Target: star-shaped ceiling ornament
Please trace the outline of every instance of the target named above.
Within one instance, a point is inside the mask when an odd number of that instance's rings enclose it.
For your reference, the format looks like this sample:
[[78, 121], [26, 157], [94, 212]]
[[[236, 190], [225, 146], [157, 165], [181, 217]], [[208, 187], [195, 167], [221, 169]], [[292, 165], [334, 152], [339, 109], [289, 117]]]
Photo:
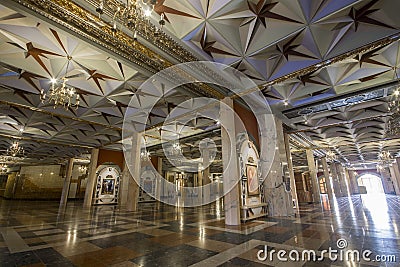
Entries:
[[105, 81], [105, 79], [113, 80], [117, 80], [117, 79], [100, 73], [95, 70], [88, 70], [89, 78], [86, 79], [88, 80], [93, 79], [93, 80], [96, 84], [99, 89], [102, 93], [104, 96], [104, 91], [101, 86], [99, 80]]
[[228, 52], [217, 48], [212, 46], [217, 42], [215, 41], [208, 41], [208, 38], [206, 26], [204, 26], [202, 30], [201, 39], [200, 38], [200, 43], [202, 50], [208, 54], [209, 56], [213, 58], [213, 57], [212, 53], [226, 55], [234, 56], [234, 55]]
[[178, 10], [164, 5], [165, 1], [166, 0], [158, 0], [154, 7], [154, 11], [159, 15], [161, 16], [163, 14], [166, 21], [170, 22], [167, 16], [167, 12], [168, 13], [175, 15], [184, 16], [182, 17], [199, 18], [197, 17], [192, 15]]
[[22, 79], [21, 78], [24, 80], [39, 92], [42, 90], [34, 83], [33, 79], [44, 78], [44, 77], [30, 72], [19, 70], [19, 74], [18, 79]]
[[389, 65], [377, 60], [372, 58], [378, 55], [379, 55], [379, 50], [380, 52], [381, 48], [378, 48], [367, 52], [363, 54], [358, 54], [355, 58], [359, 63], [360, 68], [361, 68], [363, 63], [367, 63], [385, 67], [390, 67]]
[[279, 2], [272, 2], [265, 0], [259, 0], [257, 4], [256, 4], [249, 0], [247, 2], [249, 9], [254, 15], [248, 18], [247, 18], [241, 23], [240, 27], [250, 24], [250, 28], [248, 34], [250, 35], [246, 46], [246, 48], [253, 39], [261, 24], [265, 29], [267, 26], [267, 18], [290, 22], [299, 23], [301, 22], [292, 19], [288, 17], [272, 12], [272, 10]]
[[305, 87], [306, 82], [307, 83], [311, 84], [324, 85], [328, 85], [328, 84], [323, 82], [319, 80], [318, 79], [317, 74], [316, 76], [315, 72], [312, 72], [301, 76], [298, 78]]
[[32, 56], [40, 65], [49, 75], [51, 75], [49, 71], [43, 61], [41, 57], [47, 58], [46, 54], [49, 55], [59, 56], [61, 57], [62, 55], [45, 50], [37, 48], [33, 46], [32, 42], [26, 43], [27, 51], [25, 54], [25, 58], [27, 58], [30, 56]]
[[352, 19], [350, 21], [346, 21], [338, 23], [332, 30], [339, 30], [344, 28], [350, 25], [354, 25], [354, 30], [356, 33], [358, 29], [360, 24], [361, 23], [373, 25], [380, 26], [392, 29], [396, 29], [395, 28], [389, 25], [375, 19], [369, 16], [380, 10], [379, 8], [372, 9], [372, 7], [380, 0], [373, 0], [361, 7], [362, 8], [357, 9], [353, 7], [350, 10], [347, 17], [349, 17]]

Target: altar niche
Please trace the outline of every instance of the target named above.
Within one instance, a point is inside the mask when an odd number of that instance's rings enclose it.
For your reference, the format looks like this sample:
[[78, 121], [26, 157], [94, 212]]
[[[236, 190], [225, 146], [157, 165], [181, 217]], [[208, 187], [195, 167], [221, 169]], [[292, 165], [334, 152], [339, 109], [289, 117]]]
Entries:
[[120, 180], [120, 168], [116, 165], [106, 164], [98, 167], [96, 174], [97, 179], [97, 183], [96, 190], [94, 196], [94, 204], [117, 204], [118, 200]]
[[239, 147], [239, 153], [240, 173], [241, 177], [240, 181], [241, 201], [241, 220], [245, 221], [268, 215], [267, 214], [267, 204], [265, 201], [263, 186], [259, 168], [259, 155], [257, 150], [255, 146], [252, 142], [248, 140], [244, 140]]

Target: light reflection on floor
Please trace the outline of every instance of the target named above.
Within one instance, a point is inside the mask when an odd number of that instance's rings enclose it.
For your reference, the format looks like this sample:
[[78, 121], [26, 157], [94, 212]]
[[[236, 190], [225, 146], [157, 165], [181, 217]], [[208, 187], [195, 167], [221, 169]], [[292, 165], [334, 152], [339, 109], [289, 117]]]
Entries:
[[[265, 266], [266, 262], [260, 262], [256, 257], [258, 246], [265, 245], [279, 249], [293, 248], [298, 250], [309, 249], [321, 250], [335, 247], [337, 239], [344, 238], [352, 249], [369, 249], [376, 254], [389, 253], [397, 256], [400, 262], [400, 237], [399, 233], [400, 211], [400, 197], [380, 195], [357, 195], [349, 197], [333, 198], [330, 202], [327, 195], [321, 195], [322, 205], [307, 204], [299, 207], [300, 213], [298, 217], [262, 218], [243, 224], [239, 227], [225, 226], [222, 202], [195, 208], [178, 208], [156, 203], [142, 204], [137, 212], [129, 212], [114, 206], [98, 206], [89, 211], [82, 208], [82, 203], [78, 202], [68, 204], [64, 210], [58, 210], [58, 203], [46, 202], [11, 201], [0, 200], [0, 228], [3, 234], [0, 238], [0, 266], [110, 266], [114, 264], [121, 266], [187, 266], [198, 263], [203, 266]], [[324, 262], [291, 263], [267, 262], [267, 266], [379, 266], [379, 264], [365, 263], [359, 265], [352, 262], [333, 262], [324, 259]], [[400, 266], [393, 264], [381, 264], [381, 266]], [[13, 235], [4, 234], [5, 229]]]

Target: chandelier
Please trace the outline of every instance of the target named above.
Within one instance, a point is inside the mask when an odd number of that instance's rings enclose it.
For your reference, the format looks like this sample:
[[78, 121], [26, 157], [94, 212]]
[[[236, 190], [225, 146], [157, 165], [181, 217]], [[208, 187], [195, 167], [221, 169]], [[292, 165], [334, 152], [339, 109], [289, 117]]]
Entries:
[[397, 83], [396, 87], [390, 97], [390, 101], [388, 104], [388, 110], [391, 114], [388, 121], [387, 126], [386, 133], [386, 137], [399, 137], [400, 135], [400, 83], [397, 72], [397, 68], [395, 68], [395, 72], [397, 81]]
[[145, 149], [140, 153], [140, 157], [141, 161], [150, 161], [150, 153]]
[[392, 165], [393, 161], [394, 160], [389, 151], [382, 151], [378, 156], [378, 162], [376, 166], [377, 170], [382, 170]]
[[172, 155], [177, 156], [181, 154], [182, 153], [182, 149], [180, 145], [179, 141], [177, 141], [173, 143], [171, 153], [172, 151]]
[[20, 145], [18, 141], [14, 141], [9, 148], [8, 150], [7, 148], [7, 155], [9, 155], [13, 157], [19, 156], [23, 156], [24, 154], [24, 150], [22, 146]]
[[337, 160], [337, 155], [331, 150], [327, 150], [325, 154], [328, 161], [332, 162], [336, 160]]
[[6, 164], [2, 163], [1, 165], [0, 163], [0, 173], [6, 173], [8, 166]]
[[87, 166], [85, 166], [81, 165], [81, 167], [80, 165], [78, 169], [80, 173], [85, 174], [86, 174], [87, 170]]
[[51, 86], [47, 93], [46, 93], [44, 89], [41, 89], [40, 97], [43, 103], [47, 101], [48, 103], [52, 103], [56, 109], [59, 106], [63, 106], [67, 111], [70, 107], [74, 107], [77, 109], [80, 101], [80, 97], [75, 88], [67, 84], [68, 81], [67, 74], [70, 62], [73, 57], [69, 56], [67, 58], [68, 60], [64, 76], [60, 79], [51, 79]]
[[[143, 30], [146, 34], [151, 31], [147, 28], [152, 27], [149, 18], [152, 13], [157, 2], [157, 0], [126, 0], [125, 4], [118, 0], [100, 0], [96, 11], [100, 16], [104, 13], [106, 6], [110, 9], [112, 13], [112, 19], [111, 23], [113, 32], [117, 32], [117, 21], [125, 26], [133, 32], [133, 37], [136, 42], [137, 39], [137, 34], [139, 30]], [[161, 18], [159, 22], [160, 28], [155, 31], [154, 33], [156, 36], [160, 34], [164, 25], [165, 25], [164, 14], [161, 14]]]

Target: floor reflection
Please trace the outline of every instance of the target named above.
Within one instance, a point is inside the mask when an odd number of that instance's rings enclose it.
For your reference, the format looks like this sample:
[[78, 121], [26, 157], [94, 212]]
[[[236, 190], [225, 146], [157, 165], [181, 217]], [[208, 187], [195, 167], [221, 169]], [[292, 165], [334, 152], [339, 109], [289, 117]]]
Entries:
[[[158, 203], [141, 204], [137, 212], [129, 212], [117, 206], [97, 206], [89, 210], [83, 209], [81, 202], [68, 203], [63, 209], [59, 209], [58, 203], [0, 200], [0, 228], [2, 232], [0, 236], [0, 252], [1, 266], [109, 266], [117, 264], [121, 266], [188, 266], [192, 264], [203, 266], [258, 266], [267, 262], [260, 262], [256, 257], [258, 248], [267, 244], [270, 248], [281, 249], [291, 248], [300, 250], [309, 249], [321, 251], [330, 247], [335, 248], [338, 239], [346, 239], [349, 249], [369, 249], [375, 254], [389, 253], [397, 256], [400, 262], [400, 237], [399, 233], [400, 211], [400, 197], [380, 195], [359, 195], [330, 199], [324, 194], [321, 205], [309, 204], [299, 206], [299, 217], [269, 217], [247, 222], [239, 227], [226, 226], [224, 222], [224, 210], [222, 201], [211, 205], [193, 208], [178, 208]], [[333, 262], [324, 260], [324, 262], [306, 263], [285, 265], [281, 262], [268, 262], [267, 266], [369, 266], [365, 262], [361, 265], [350, 262]], [[400, 266], [387, 264], [381, 266]]]

